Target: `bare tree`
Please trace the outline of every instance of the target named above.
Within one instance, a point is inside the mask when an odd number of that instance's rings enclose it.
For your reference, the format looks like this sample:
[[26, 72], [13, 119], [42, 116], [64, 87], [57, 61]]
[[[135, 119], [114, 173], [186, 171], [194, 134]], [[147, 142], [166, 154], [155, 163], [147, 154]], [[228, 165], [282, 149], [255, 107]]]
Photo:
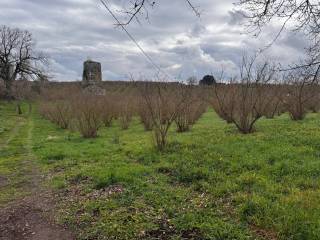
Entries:
[[6, 93], [5, 94], [7, 98], [12, 98], [12, 85], [15, 80], [19, 77], [30, 78], [35, 79], [44, 75], [41, 69], [42, 64], [46, 63], [46, 58], [41, 54], [37, 54], [34, 50], [34, 46], [35, 44], [31, 33], [27, 31], [23, 31], [19, 29], [12, 29], [6, 26], [2, 26], [0, 29], [0, 79], [4, 80]]
[[305, 34], [311, 42], [308, 51], [309, 56], [311, 56], [305, 64], [297, 65], [291, 68], [303, 67], [313, 65], [320, 65], [320, 2], [317, 0], [245, 0], [239, 0], [238, 4], [244, 12], [244, 16], [249, 20], [249, 28], [258, 35], [261, 32], [263, 28], [273, 20], [279, 21], [282, 25], [273, 42], [280, 36], [284, 29], [288, 28], [295, 32], [299, 31]]
[[242, 7], [245, 11], [245, 15], [249, 20], [250, 26], [255, 28], [260, 32], [264, 26], [268, 24], [273, 20], [282, 20], [282, 27], [279, 31], [283, 31], [285, 27], [292, 26], [292, 30], [297, 31], [301, 30], [305, 33], [309, 35], [315, 35], [319, 36], [320, 24], [319, 13], [320, 15], [320, 4], [318, 0], [294, 0], [296, 1], [288, 0], [263, 0], [265, 1], [257, 0], [239, 0], [238, 5]]

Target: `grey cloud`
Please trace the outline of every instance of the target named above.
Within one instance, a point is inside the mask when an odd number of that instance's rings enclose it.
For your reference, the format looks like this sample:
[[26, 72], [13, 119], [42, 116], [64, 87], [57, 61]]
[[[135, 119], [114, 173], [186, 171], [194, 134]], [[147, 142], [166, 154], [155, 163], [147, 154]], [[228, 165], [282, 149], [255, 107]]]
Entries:
[[243, 11], [239, 10], [233, 10], [228, 12], [230, 18], [228, 23], [231, 25], [240, 25], [244, 23], [245, 21], [245, 13]]
[[[0, 22], [11, 27], [17, 27], [31, 31], [37, 41], [37, 48], [51, 56], [50, 72], [56, 80], [72, 81], [81, 79], [83, 61], [88, 57], [101, 62], [103, 66], [103, 75], [105, 80], [120, 80], [125, 79], [127, 75], [132, 74], [137, 77], [142, 76], [146, 78], [154, 76], [155, 70], [121, 29], [115, 28], [114, 21], [107, 13], [98, 1], [92, 0], [2, 0], [0, 4]], [[236, 73], [238, 63], [244, 50], [255, 51], [270, 42], [277, 29], [273, 27], [267, 28], [258, 39], [242, 34], [244, 30], [240, 25], [244, 23], [240, 12], [235, 11], [233, 5], [234, 0], [194, 0], [195, 4], [200, 6], [203, 15], [199, 20], [183, 1], [177, 0], [160, 0], [154, 9], [149, 9], [150, 16], [149, 21], [141, 20], [141, 25], [134, 22], [127, 28], [159, 66], [175, 78], [180, 77], [184, 79], [194, 74], [199, 78], [206, 74], [219, 72], [222, 67], [231, 74]], [[281, 62], [287, 62], [302, 56], [305, 43], [302, 36], [298, 35], [286, 34], [271, 48], [265, 54]], [[117, 10], [127, 6], [128, 0], [109, 0], [114, 11], [121, 20], [126, 19]]]

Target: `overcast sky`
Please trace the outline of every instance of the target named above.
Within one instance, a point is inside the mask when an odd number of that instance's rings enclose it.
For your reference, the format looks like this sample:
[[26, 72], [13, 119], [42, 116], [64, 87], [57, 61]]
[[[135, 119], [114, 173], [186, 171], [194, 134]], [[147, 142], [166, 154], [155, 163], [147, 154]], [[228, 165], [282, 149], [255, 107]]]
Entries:
[[[81, 79], [83, 61], [89, 58], [102, 63], [104, 80], [126, 80], [130, 74], [137, 78], [149, 78], [155, 75], [155, 70], [122, 30], [114, 26], [115, 21], [106, 11], [98, 0], [0, 0], [0, 23], [13, 27], [17, 27], [30, 31], [34, 36], [37, 42], [36, 48], [50, 56], [50, 72], [56, 81], [72, 81]], [[162, 69], [173, 77], [182, 80], [194, 75], [198, 78], [211, 73], [216, 74], [223, 68], [229, 74], [236, 74], [241, 57], [244, 51], [255, 51], [272, 41], [278, 29], [275, 24], [267, 28], [259, 38], [255, 38], [251, 35], [245, 34], [242, 17], [236, 13], [233, 3], [238, 0], [193, 0], [195, 5], [199, 5], [202, 12], [201, 19], [197, 18], [183, 0], [159, 0], [159, 4], [149, 11], [149, 21], [141, 20], [141, 25], [134, 21], [128, 28], [129, 32], [135, 37], [145, 50]], [[278, 62], [289, 63], [298, 59], [303, 54], [305, 42], [303, 38], [295, 34], [285, 33], [264, 55]], [[124, 20], [124, 15], [117, 10], [124, 8], [128, 0], [109, 0], [109, 5], [120, 19]]]

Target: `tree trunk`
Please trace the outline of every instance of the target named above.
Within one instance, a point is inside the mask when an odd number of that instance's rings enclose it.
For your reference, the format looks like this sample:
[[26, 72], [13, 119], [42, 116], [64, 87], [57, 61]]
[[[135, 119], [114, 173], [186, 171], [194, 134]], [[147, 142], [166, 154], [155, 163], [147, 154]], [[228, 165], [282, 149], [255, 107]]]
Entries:
[[29, 102], [29, 106], [28, 113], [31, 114], [32, 112], [32, 104], [33, 103]]
[[12, 66], [10, 65], [6, 66], [5, 66], [4, 72], [6, 74], [4, 74], [5, 92], [5, 98], [11, 100], [15, 99], [12, 93], [12, 85], [16, 78], [16, 74], [15, 71], [12, 70]]
[[22, 113], [21, 103], [19, 100], [16, 105], [16, 110], [18, 115], [21, 115]]
[[5, 85], [5, 98], [9, 100], [12, 100], [13, 99], [12, 90], [12, 81], [10, 80], [6, 80], [4, 81]]

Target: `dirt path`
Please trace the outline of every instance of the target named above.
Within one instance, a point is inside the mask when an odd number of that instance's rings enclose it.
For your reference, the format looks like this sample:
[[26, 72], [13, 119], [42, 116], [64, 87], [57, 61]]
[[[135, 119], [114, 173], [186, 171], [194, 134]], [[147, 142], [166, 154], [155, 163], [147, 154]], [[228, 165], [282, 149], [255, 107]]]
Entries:
[[19, 135], [20, 130], [24, 127], [28, 129], [27, 137], [25, 137], [25, 141], [23, 159], [21, 159], [23, 168], [19, 170], [25, 174], [26, 180], [23, 187], [26, 192], [31, 193], [22, 199], [16, 200], [8, 204], [4, 208], [0, 209], [0, 240], [71, 240], [75, 239], [73, 234], [62, 226], [55, 224], [54, 217], [54, 209], [55, 203], [54, 201], [56, 198], [53, 193], [42, 186], [42, 177], [35, 163], [35, 159], [32, 153], [32, 133], [34, 125], [32, 118], [30, 117], [25, 125], [14, 129], [13, 133], [6, 143], [9, 144], [12, 139], [22, 137], [24, 137]]

